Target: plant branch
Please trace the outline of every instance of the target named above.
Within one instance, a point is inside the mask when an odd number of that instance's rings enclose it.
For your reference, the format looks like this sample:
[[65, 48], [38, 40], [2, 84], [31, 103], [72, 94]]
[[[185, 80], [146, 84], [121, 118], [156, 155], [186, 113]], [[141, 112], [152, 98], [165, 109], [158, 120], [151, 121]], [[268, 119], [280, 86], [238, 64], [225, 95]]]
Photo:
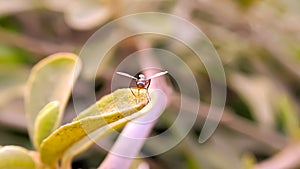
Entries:
[[[256, 169], [289, 169], [298, 168], [300, 165], [300, 143], [296, 143], [287, 147], [277, 154], [269, 159], [262, 162], [258, 164], [253, 168]], [[274, 140], [270, 141], [271, 142]]]

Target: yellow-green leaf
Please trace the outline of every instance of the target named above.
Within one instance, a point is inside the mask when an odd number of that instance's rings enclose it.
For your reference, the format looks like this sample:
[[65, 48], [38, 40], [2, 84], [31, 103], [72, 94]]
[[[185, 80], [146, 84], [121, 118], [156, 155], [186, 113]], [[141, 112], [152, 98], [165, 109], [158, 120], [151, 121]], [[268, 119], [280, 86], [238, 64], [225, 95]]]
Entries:
[[244, 167], [242, 168], [247, 169], [253, 169], [255, 167], [256, 161], [255, 156], [253, 154], [247, 153], [246, 154], [242, 156], [242, 160]]
[[[40, 153], [42, 162], [48, 166], [52, 166], [56, 165], [58, 161], [63, 155], [66, 151], [78, 142], [85, 138], [88, 134], [103, 128], [105, 128], [97, 135], [106, 133], [114, 128], [119, 128], [125, 125], [128, 121], [133, 119], [142, 115], [139, 111], [143, 108], [148, 104], [148, 96], [147, 90], [143, 89], [139, 91], [136, 89], [120, 89], [104, 97], [81, 114], [71, 123], [62, 126], [54, 132], [42, 142], [40, 149]], [[132, 92], [136, 93], [133, 96]]]
[[43, 140], [47, 137], [53, 132], [55, 124], [56, 123], [59, 111], [59, 102], [57, 101], [53, 101], [46, 105], [39, 113], [36, 119], [35, 124], [34, 131], [34, 135], [33, 142], [35, 147], [38, 148]]
[[32, 139], [34, 135], [34, 127], [36, 118], [38, 114], [45, 105], [53, 101], [58, 101], [60, 105], [59, 112], [56, 123], [54, 124], [53, 128], [57, 128], [60, 124], [64, 109], [69, 98], [74, 80], [75, 80], [78, 74], [80, 66], [80, 62], [77, 56], [71, 53], [58, 53], [48, 57], [41, 61], [33, 68], [31, 72], [27, 83], [27, 87], [25, 97], [25, 101], [26, 113], [28, 121], [28, 125], [29, 133]]
[[[84, 138], [77, 142], [65, 152], [61, 162], [62, 166], [66, 167], [66, 168], [70, 166], [71, 164], [72, 159], [77, 155], [88, 149], [90, 147], [98, 140], [100, 139], [108, 133], [109, 133], [120, 127], [124, 126], [129, 121], [147, 113], [148, 112], [153, 108], [153, 105], [156, 105], [159, 99], [158, 98], [157, 92], [153, 91], [151, 95], [151, 102], [141, 110], [138, 112], [112, 123], [95, 131], [84, 137]], [[80, 116], [84, 116], [82, 115], [89, 112], [85, 111], [80, 114]], [[102, 100], [101, 98], [101, 101], [105, 101], [106, 99]], [[100, 104], [104, 106], [106, 105]], [[99, 101], [98, 104], [99, 106]]]
[[[119, 111], [124, 109], [128, 109], [128, 107], [131, 107], [138, 102], [147, 101], [147, 90], [143, 89], [137, 90], [139, 89], [124, 89], [120, 90], [117, 90], [110, 94], [105, 96], [98, 101], [93, 105], [88, 108], [79, 114], [73, 121], [79, 120], [88, 117], [110, 112], [114, 112]], [[131, 93], [133, 92], [134, 94]]]
[[31, 156], [29, 151], [21, 147], [15, 146], [3, 146], [5, 147], [0, 147], [0, 169], [33, 169], [37, 168], [37, 164], [36, 166], [35, 161]]

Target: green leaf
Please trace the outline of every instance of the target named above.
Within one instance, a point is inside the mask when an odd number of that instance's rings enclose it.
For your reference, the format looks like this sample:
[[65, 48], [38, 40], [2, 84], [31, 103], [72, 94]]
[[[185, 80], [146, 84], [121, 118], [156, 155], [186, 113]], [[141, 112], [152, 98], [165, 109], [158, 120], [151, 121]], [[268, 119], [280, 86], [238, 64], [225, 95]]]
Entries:
[[53, 101], [58, 101], [60, 105], [57, 120], [52, 128], [57, 128], [60, 124], [65, 107], [70, 95], [73, 83], [77, 76], [79, 71], [80, 66], [80, 62], [77, 56], [71, 53], [58, 53], [48, 57], [37, 64], [32, 70], [27, 83], [27, 87], [25, 97], [25, 103], [26, 113], [28, 121], [28, 125], [29, 133], [32, 140], [34, 137], [34, 131], [35, 121], [39, 113], [44, 106]]
[[0, 147], [0, 169], [32, 169], [37, 168], [37, 167], [34, 160], [31, 155], [31, 152], [21, 147], [15, 146], [3, 146], [5, 147]]
[[[45, 164], [49, 166], [55, 166], [60, 158], [63, 156], [66, 151], [74, 146], [79, 146], [75, 143], [82, 143], [81, 141], [87, 138], [88, 134], [92, 134], [96, 132], [93, 136], [101, 137], [107, 133], [115, 129], [122, 127], [129, 121], [142, 115], [146, 113], [146, 112], [140, 110], [145, 107], [148, 103], [148, 94], [147, 90], [129, 89], [120, 89], [104, 97], [85, 111], [80, 114], [73, 122], [62, 126], [54, 132], [42, 142], [40, 149], [41, 160]], [[71, 161], [70, 156], [64, 160], [67, 161]], [[98, 129], [101, 132], [97, 132]], [[131, 93], [134, 92], [134, 95]]]
[[33, 143], [36, 148], [39, 148], [42, 141], [51, 134], [54, 130], [55, 123], [56, 123], [59, 111], [59, 102], [57, 101], [53, 101], [55, 102], [51, 102], [44, 107], [39, 113], [37, 117], [35, 122], [34, 133]]

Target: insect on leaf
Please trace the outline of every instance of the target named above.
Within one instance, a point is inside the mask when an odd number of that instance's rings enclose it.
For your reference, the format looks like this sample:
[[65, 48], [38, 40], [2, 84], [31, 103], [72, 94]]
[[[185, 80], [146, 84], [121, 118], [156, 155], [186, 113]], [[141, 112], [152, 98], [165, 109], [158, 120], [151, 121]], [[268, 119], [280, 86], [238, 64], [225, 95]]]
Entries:
[[[64, 154], [67, 151], [91, 133], [97, 131], [98, 129], [102, 131], [96, 135], [102, 135], [102, 136], [111, 131], [118, 128], [124, 126], [127, 122], [144, 114], [145, 112], [139, 111], [143, 108], [148, 104], [148, 94], [146, 89], [142, 89], [138, 91], [138, 89], [120, 89], [104, 97], [85, 111], [80, 114], [73, 122], [60, 127], [42, 142], [40, 149], [40, 153], [42, 162], [48, 166], [52, 166], [56, 165], [58, 161]], [[135, 95], [132, 94], [134, 91]]]

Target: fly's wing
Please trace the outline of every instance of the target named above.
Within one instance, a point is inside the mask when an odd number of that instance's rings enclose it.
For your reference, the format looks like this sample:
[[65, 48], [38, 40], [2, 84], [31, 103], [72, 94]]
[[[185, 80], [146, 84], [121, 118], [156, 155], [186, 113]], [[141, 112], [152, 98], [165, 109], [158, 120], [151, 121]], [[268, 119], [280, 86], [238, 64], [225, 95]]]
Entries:
[[123, 72], [115, 72], [118, 74], [132, 79], [137, 80], [139, 80], [137, 78], [133, 76]]
[[168, 71], [164, 71], [164, 72], [157, 73], [153, 75], [148, 78], [147, 79], [147, 80], [151, 79], [164, 75], [168, 73]]

